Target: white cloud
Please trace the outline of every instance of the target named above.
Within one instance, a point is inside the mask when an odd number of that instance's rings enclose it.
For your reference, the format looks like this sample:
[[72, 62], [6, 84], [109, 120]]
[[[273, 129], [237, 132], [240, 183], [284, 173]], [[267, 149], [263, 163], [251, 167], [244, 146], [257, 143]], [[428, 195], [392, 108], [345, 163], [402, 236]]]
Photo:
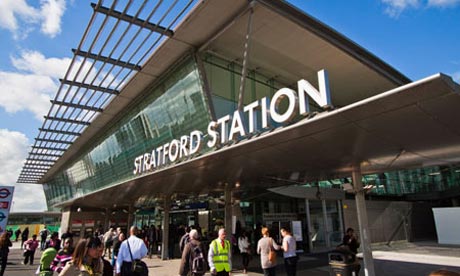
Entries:
[[42, 185], [14, 184], [22, 168], [24, 160], [27, 156], [28, 151], [30, 147], [27, 137], [22, 133], [5, 129], [0, 129], [0, 167], [2, 168], [2, 172], [0, 175], [0, 185], [7, 186], [15, 186], [15, 190], [13, 198], [13, 206], [11, 211], [18, 212], [24, 212], [28, 211], [33, 212], [39, 212], [47, 209]]
[[64, 73], [67, 69], [70, 63], [71, 59], [69, 58], [46, 58], [42, 53], [35, 51], [23, 51], [19, 58], [12, 57], [11, 60], [14, 67], [18, 69], [38, 75], [47, 76], [54, 78], [60, 78], [64, 77]]
[[454, 6], [460, 4], [460, 0], [381, 0], [386, 7], [384, 12], [391, 17], [397, 18], [404, 11], [409, 9], [413, 9], [429, 7], [438, 8], [445, 8]]
[[57, 89], [57, 85], [49, 77], [36, 75], [28, 75], [16, 73], [4, 72], [0, 72], [0, 87], [2, 87], [2, 93], [0, 93], [0, 106], [4, 108], [9, 113], [14, 113], [25, 110], [30, 111], [39, 119], [41, 120], [42, 116], [46, 115], [50, 105], [51, 94]]
[[31, 111], [40, 121], [47, 114], [50, 106], [50, 101], [57, 91], [59, 84], [53, 80], [61, 77], [70, 63], [70, 58], [56, 59], [58, 58], [47, 58], [40, 53], [31, 51], [23, 51], [20, 57], [12, 58], [12, 65], [22, 72], [12, 72], [0, 71], [0, 87], [2, 87], [2, 93], [0, 93], [0, 107], [2, 107], [9, 113], [14, 113], [20, 111]]
[[27, 4], [26, 0], [0, 0], [0, 27], [11, 31], [15, 39], [23, 39], [35, 28], [39, 25], [41, 25], [41, 31], [46, 35], [53, 37], [57, 35], [61, 30], [61, 17], [63, 16], [66, 6], [65, 0], [40, 0], [40, 8], [36, 8]]
[[460, 4], [460, 0], [428, 0], [428, 6], [441, 7], [449, 7], [454, 6], [458, 4]]
[[420, 6], [419, 0], [382, 0], [383, 3], [387, 5], [385, 12], [386, 13], [391, 17], [397, 17], [405, 10], [409, 8], [416, 8]]
[[460, 84], [460, 71], [453, 73], [452, 76], [453, 80], [458, 83]]
[[39, 17], [38, 15], [39, 11], [30, 6], [23, 0], [2, 0], [0, 3], [0, 26], [11, 31], [17, 31], [19, 27], [18, 24], [18, 19], [30, 22], [31, 23], [37, 22]]
[[61, 18], [64, 13], [66, 6], [65, 0], [47, 0], [43, 1], [43, 5], [41, 11], [42, 16], [44, 20], [41, 27], [42, 32], [52, 37], [56, 36], [56, 34], [60, 33], [61, 29]]

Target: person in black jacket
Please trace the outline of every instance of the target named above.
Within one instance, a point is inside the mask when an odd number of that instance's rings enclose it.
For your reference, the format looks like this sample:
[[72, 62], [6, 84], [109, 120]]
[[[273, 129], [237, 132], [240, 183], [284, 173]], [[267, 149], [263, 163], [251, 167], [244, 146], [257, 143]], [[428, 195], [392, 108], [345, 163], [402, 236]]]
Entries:
[[27, 226], [22, 233], [21, 236], [21, 249], [23, 248], [24, 242], [28, 240], [29, 236], [29, 229]]
[[346, 234], [343, 238], [342, 244], [348, 246], [349, 250], [355, 254], [357, 254], [358, 250], [358, 249], [360, 245], [354, 233], [354, 229], [352, 228], [348, 228], [346, 232]]
[[9, 247], [13, 246], [12, 245], [10, 238], [7, 232], [6, 231], [2, 233], [0, 237], [0, 247], [1, 265], [0, 276], [3, 276], [6, 268], [9, 251]]

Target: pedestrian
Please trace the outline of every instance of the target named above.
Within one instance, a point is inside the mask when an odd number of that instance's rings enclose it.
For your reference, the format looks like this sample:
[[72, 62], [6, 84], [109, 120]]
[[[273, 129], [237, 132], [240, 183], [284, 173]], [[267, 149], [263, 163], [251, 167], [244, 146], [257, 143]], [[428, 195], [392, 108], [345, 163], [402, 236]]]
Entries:
[[24, 244], [25, 247], [23, 264], [25, 265], [29, 263], [30, 261], [30, 265], [33, 265], [34, 257], [35, 252], [38, 247], [39, 244], [37, 240], [37, 235], [33, 234], [31, 239], [27, 240]]
[[117, 256], [116, 265], [116, 270], [117, 276], [126, 276], [131, 275], [131, 270], [133, 266], [133, 262], [139, 261], [147, 255], [148, 251], [144, 241], [136, 236], [138, 233], [138, 229], [135, 225], [130, 228], [130, 235], [128, 239], [122, 242]]
[[107, 258], [111, 258], [111, 253], [113, 244], [114, 230], [111, 226], [108, 231], [104, 233], [103, 237], [104, 247], [104, 256], [107, 256]]
[[52, 270], [58, 273], [60, 273], [63, 269], [65, 267], [66, 263], [72, 259], [72, 255], [74, 251], [73, 243], [73, 239], [71, 238], [65, 238], [64, 241], [64, 245], [62, 249], [58, 251], [50, 267], [51, 269]]
[[22, 231], [21, 231], [19, 227], [15, 232], [15, 242], [18, 242], [19, 236], [20, 236]]
[[46, 249], [46, 241], [49, 234], [49, 230], [46, 228], [46, 224], [43, 229], [39, 232], [40, 238], [40, 248], [42, 251]]
[[61, 246], [61, 239], [60, 241], [58, 232], [53, 232], [50, 237], [50, 238], [45, 244], [45, 249], [50, 247], [54, 247], [55, 249], [59, 251]]
[[200, 242], [199, 237], [198, 231], [196, 229], [192, 229], [189, 233], [189, 242], [186, 244], [182, 254], [181, 262], [179, 271], [179, 275], [182, 276], [192, 275], [193, 276], [200, 276], [204, 275], [207, 269], [205, 246]]
[[154, 250], [156, 250], [157, 242], [157, 233], [156, 227], [152, 224], [148, 230], [147, 234], [148, 238], [148, 244], [149, 254], [149, 258], [151, 258]]
[[75, 248], [74, 252], [72, 256], [72, 260], [67, 262], [67, 263], [59, 275], [60, 276], [84, 276], [103, 275], [104, 269], [104, 262], [101, 257], [103, 252], [103, 245], [100, 239], [92, 236], [85, 239], [80, 240]]
[[208, 255], [208, 263], [210, 267], [211, 274], [218, 276], [227, 276], [231, 275], [232, 265], [231, 245], [229, 241], [225, 240], [226, 232], [225, 228], [221, 228], [218, 232], [218, 238], [214, 240], [210, 243]]
[[342, 243], [342, 245], [347, 246], [349, 250], [355, 254], [355, 256], [358, 252], [358, 249], [360, 245], [354, 233], [354, 229], [352, 228], [348, 228], [346, 231], [346, 233], [343, 238]]
[[250, 247], [251, 245], [249, 241], [247, 233], [244, 230], [241, 235], [238, 239], [238, 247], [242, 256], [243, 272], [243, 274], [247, 274], [247, 269], [249, 264], [250, 258]]
[[70, 227], [68, 227], [66, 231], [66, 232], [61, 235], [61, 241], [65, 241], [68, 238], [73, 239], [74, 234], [71, 231]]
[[[53, 272], [51, 268], [51, 265], [54, 260], [55, 257], [59, 248], [57, 247], [49, 247], [44, 250], [42, 254], [40, 259], [39, 274], [41, 276], [53, 276]], [[57, 246], [57, 244], [54, 245]]]
[[1, 265], [0, 276], [3, 276], [6, 268], [9, 251], [9, 247], [13, 246], [12, 245], [10, 238], [7, 232], [6, 231], [2, 233], [0, 237], [0, 249]]
[[22, 233], [21, 236], [21, 249], [25, 248], [23, 246], [24, 242], [28, 240], [29, 236], [29, 229], [27, 226]]
[[185, 247], [190, 240], [190, 238], [189, 233], [191, 229], [188, 225], [185, 229], [185, 232], [180, 239], [179, 244], [180, 254], [182, 254]]
[[260, 254], [261, 266], [263, 270], [265, 276], [276, 276], [276, 265], [277, 265], [276, 261], [271, 261], [269, 257], [270, 251], [279, 250], [280, 246], [269, 236], [269, 231], [267, 227], [262, 227], [261, 230], [262, 238], [258, 241], [257, 248], [257, 253]]
[[125, 239], [126, 238], [124, 233], [122, 232], [120, 232], [114, 241], [113, 246], [112, 258], [112, 262], [111, 265], [114, 266], [115, 266], [116, 261], [119, 251], [121, 244]]
[[287, 276], [295, 276], [296, 274], [296, 269], [297, 265], [298, 257], [296, 253], [296, 241], [295, 239], [288, 228], [281, 228], [281, 234], [283, 238], [282, 245], [284, 262], [286, 273]]

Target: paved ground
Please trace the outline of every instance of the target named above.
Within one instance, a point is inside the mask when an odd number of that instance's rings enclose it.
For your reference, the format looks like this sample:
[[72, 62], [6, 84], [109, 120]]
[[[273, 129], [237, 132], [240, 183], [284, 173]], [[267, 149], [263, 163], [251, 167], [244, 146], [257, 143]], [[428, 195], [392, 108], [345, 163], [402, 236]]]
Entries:
[[[397, 243], [390, 246], [373, 246], [373, 252], [376, 275], [381, 276], [419, 276], [428, 275], [430, 271], [441, 268], [445, 268], [460, 272], [460, 246], [451, 246], [439, 245], [433, 242], [424, 242], [422, 243]], [[330, 276], [327, 253], [321, 253], [319, 254], [309, 254], [301, 256], [298, 267], [298, 275], [302, 276], [306, 275], [311, 276]], [[34, 275], [35, 271], [38, 266], [38, 260], [40, 256], [40, 252], [36, 251], [36, 265], [21, 265], [22, 258], [21, 251], [17, 243], [15, 243], [10, 253], [5, 276], [23, 276]], [[172, 260], [163, 261], [156, 257], [149, 259], [145, 259], [150, 271], [150, 275], [159, 276], [173, 276], [177, 275], [180, 260], [176, 259]], [[256, 255], [250, 264], [248, 276], [259, 276], [263, 274], [260, 268], [260, 263], [259, 259]], [[240, 269], [240, 258], [235, 255], [234, 260], [235, 271], [232, 276], [241, 276], [243, 275]], [[279, 262], [277, 269], [277, 275], [281, 276], [285, 275], [282, 262], [282, 258], [278, 258]], [[365, 275], [362, 269], [360, 275]]]

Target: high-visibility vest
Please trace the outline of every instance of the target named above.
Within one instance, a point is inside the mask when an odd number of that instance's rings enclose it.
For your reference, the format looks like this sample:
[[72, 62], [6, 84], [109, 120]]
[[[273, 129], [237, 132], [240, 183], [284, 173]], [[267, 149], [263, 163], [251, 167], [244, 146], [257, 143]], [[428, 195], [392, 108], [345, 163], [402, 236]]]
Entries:
[[230, 272], [230, 267], [229, 260], [228, 256], [230, 248], [230, 243], [228, 240], [224, 240], [225, 244], [225, 248], [223, 248], [220, 240], [218, 239], [214, 239], [216, 240], [213, 240], [211, 245], [213, 248], [214, 255], [213, 258], [213, 262], [215, 266], [217, 272], [225, 271]]

